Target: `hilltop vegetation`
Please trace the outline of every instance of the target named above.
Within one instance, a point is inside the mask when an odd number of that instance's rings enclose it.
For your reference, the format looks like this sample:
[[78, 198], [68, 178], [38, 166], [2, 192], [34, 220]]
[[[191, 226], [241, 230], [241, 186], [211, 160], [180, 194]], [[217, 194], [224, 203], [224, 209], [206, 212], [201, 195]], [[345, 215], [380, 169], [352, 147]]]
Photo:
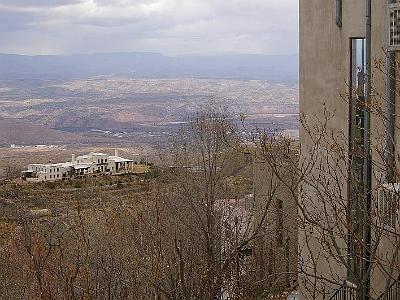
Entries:
[[[221, 234], [228, 234], [228, 228], [222, 230], [230, 221], [231, 216], [225, 212], [224, 203], [234, 204], [252, 191], [252, 170], [251, 159], [244, 154], [234, 151], [224, 142], [223, 135], [229, 128], [222, 117], [212, 114], [205, 117], [197, 115], [190, 124], [183, 127], [169, 155], [165, 156], [164, 167], [154, 167], [140, 176], [100, 177], [77, 180], [35, 184], [12, 182], [6, 183], [1, 187], [0, 198], [1, 219], [3, 236], [12, 238], [4, 239], [0, 264], [0, 292], [10, 299], [26, 298], [27, 293], [31, 299], [55, 299], [79, 297], [98, 299], [108, 297], [119, 299], [150, 299], [156, 296], [160, 299], [168, 299], [170, 293], [175, 293], [179, 299], [185, 299], [190, 295], [197, 298], [208, 299], [228, 288], [224, 278], [232, 271], [235, 256], [229, 253], [236, 253], [236, 245], [225, 244], [226, 257], [221, 257]], [[243, 290], [239, 293], [249, 293], [252, 291]]]

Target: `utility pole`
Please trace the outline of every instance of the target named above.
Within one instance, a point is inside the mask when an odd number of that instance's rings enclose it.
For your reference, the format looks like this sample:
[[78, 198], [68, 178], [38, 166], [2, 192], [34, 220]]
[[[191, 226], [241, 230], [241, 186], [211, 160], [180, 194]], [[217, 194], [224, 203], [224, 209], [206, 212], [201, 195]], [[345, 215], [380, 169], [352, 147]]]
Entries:
[[362, 300], [370, 300], [370, 274], [371, 242], [371, 228], [370, 224], [371, 210], [371, 181], [372, 175], [371, 150], [371, 146], [370, 142], [371, 138], [370, 132], [371, 122], [371, 115], [370, 111], [371, 107], [371, 30], [371, 15], [372, 11], [371, 6], [371, 0], [366, 0], [366, 18], [365, 22], [366, 53], [366, 65], [365, 96], [364, 119], [364, 152], [363, 175], [363, 211], [363, 232], [362, 279]]

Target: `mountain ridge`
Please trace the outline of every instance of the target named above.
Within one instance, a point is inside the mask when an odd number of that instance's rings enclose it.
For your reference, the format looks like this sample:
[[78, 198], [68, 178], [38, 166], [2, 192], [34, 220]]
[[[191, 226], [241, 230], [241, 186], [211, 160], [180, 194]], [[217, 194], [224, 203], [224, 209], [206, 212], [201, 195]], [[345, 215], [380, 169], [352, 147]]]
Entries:
[[298, 55], [233, 54], [201, 55], [192, 55], [168, 56], [153, 52], [128, 52], [126, 53], [104, 53], [61, 55], [41, 55], [35, 56], [0, 53], [0, 79], [4, 80], [17, 79], [47, 79], [51, 80], [78, 79], [96, 76], [117, 76], [141, 78], [173, 78], [182, 77], [205, 78], [259, 79], [280, 82], [297, 82], [298, 76]]

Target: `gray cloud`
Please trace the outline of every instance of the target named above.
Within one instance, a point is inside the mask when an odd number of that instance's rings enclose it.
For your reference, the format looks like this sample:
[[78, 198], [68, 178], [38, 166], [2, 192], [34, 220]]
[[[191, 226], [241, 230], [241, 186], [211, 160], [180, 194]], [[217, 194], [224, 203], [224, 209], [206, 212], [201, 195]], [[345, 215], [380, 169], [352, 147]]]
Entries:
[[152, 51], [170, 54], [231, 52], [264, 53], [296, 53], [298, 40], [298, 7], [297, 0], [128, 0], [0, 0], [0, 40], [0, 52], [37, 54], [44, 53], [105, 52], [116, 51]]
[[72, 5], [83, 2], [85, 0], [3, 0], [0, 2], [2, 6], [19, 7], [26, 7], [24, 8], [31, 7], [56, 7], [61, 6]]

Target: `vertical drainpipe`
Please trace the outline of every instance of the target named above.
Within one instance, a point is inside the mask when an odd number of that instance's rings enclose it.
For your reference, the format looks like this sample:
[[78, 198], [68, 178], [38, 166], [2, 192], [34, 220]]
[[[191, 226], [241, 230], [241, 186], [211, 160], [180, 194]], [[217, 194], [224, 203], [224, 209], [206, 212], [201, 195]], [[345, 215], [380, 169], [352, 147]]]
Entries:
[[342, 26], [342, 0], [336, 0], [336, 24], [340, 29]]
[[[395, 53], [392, 51], [388, 51], [386, 57], [386, 80], [385, 89], [386, 87], [385, 96], [386, 100], [385, 121], [386, 134], [385, 149], [385, 155], [386, 169], [385, 180], [388, 182], [394, 182], [395, 178], [394, 170], [395, 168], [395, 162], [394, 164], [395, 154], [394, 156], [395, 148], [394, 138], [395, 130], [395, 67]], [[388, 0], [388, 5], [396, 2], [396, 0]], [[389, 45], [389, 41], [387, 41], [387, 45]], [[389, 36], [386, 35], [388, 40]]]
[[364, 245], [363, 249], [362, 272], [362, 300], [370, 300], [370, 271], [371, 227], [370, 223], [371, 207], [371, 185], [372, 173], [371, 166], [372, 168], [371, 157], [371, 137], [370, 133], [371, 123], [370, 105], [371, 101], [371, 52], [372, 48], [371, 37], [372, 36], [371, 15], [372, 11], [371, 6], [371, 0], [365, 0], [366, 8], [365, 29], [366, 49], [366, 78], [365, 82], [366, 86], [365, 96], [364, 119], [364, 152], [363, 175], [363, 182], [364, 186], [363, 191], [363, 239]]

